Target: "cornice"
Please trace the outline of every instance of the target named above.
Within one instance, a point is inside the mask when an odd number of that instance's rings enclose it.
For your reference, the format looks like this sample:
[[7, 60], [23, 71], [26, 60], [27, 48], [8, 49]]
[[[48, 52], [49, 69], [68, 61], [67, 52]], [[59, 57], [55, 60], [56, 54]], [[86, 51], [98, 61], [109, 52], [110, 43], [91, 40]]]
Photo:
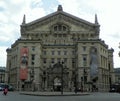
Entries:
[[108, 48], [108, 44], [107, 46], [104, 41], [100, 39], [81, 39], [76, 42], [77, 43], [83, 43], [81, 42], [85, 43], [89, 43], [87, 42], [92, 43], [99, 43], [107, 48]]
[[31, 39], [33, 40], [27, 39], [20, 39], [16, 40], [14, 44], [11, 45], [12, 48], [19, 44], [20, 43], [32, 43], [32, 44], [36, 43], [40, 43], [42, 46], [42, 44], [41, 40], [35, 40]]

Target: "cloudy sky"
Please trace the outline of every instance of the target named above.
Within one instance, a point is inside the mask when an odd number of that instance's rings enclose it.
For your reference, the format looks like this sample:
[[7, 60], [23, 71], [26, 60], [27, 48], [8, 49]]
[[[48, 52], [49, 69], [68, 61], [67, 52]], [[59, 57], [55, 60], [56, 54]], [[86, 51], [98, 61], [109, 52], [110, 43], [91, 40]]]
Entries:
[[119, 46], [120, 39], [119, 41], [120, 35], [120, 14], [119, 10], [120, 8], [119, 4], [119, 0], [0, 0], [0, 66], [6, 66], [6, 49], [11, 47], [11, 43], [12, 45], [20, 36], [20, 26], [22, 22], [23, 16], [25, 13], [26, 17], [26, 22], [29, 22], [39, 18], [56, 11], [58, 6], [58, 5], [62, 5], [64, 11], [90, 22], [94, 22], [95, 15], [96, 13], [98, 17], [98, 21], [101, 26], [100, 27], [100, 38], [105, 41], [106, 44], [110, 46], [108, 47], [111, 48], [111, 46], [114, 50], [114, 67], [120, 67], [120, 59], [118, 55], [119, 50], [118, 46]]

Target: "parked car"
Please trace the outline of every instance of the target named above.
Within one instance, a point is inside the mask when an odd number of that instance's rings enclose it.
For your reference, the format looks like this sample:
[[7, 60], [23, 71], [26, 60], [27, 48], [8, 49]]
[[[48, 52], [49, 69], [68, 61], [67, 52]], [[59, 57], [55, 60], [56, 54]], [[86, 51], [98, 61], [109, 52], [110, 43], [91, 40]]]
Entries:
[[0, 86], [0, 91], [3, 91], [4, 87]]
[[8, 90], [10, 91], [14, 91], [15, 89], [12, 85], [8, 85]]
[[0, 91], [1, 91], [5, 90], [3, 89], [7, 87], [8, 91], [14, 91], [14, 87], [11, 85], [3, 83], [0, 83]]
[[110, 86], [110, 92], [115, 92], [120, 93], [120, 84], [114, 84]]
[[116, 90], [114, 87], [109, 89], [111, 90], [108, 92], [116, 92]]
[[5, 89], [4, 83], [0, 83], [0, 91], [3, 91], [4, 87]]

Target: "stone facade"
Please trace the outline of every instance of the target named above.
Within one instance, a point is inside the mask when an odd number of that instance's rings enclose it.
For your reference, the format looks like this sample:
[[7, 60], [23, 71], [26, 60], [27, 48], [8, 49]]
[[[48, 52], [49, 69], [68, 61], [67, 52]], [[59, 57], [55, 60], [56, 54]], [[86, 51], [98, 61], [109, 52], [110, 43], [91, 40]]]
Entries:
[[[25, 15], [21, 27], [21, 36], [10, 48], [6, 50], [7, 52], [7, 69], [8, 73], [6, 75], [6, 82], [13, 84], [17, 89], [21, 89], [21, 86], [25, 90], [44, 90], [51, 91], [49, 90], [59, 91], [63, 88], [64, 91], [73, 91], [75, 88], [80, 90], [89, 91], [95, 90], [104, 91], [108, 91], [110, 84], [114, 83], [115, 79], [114, 80], [113, 65], [113, 55], [114, 49], [108, 49], [108, 45], [105, 44], [104, 41], [99, 38], [99, 28], [100, 26], [97, 19], [97, 15], [95, 15], [95, 23], [92, 23], [67, 13], [63, 11], [62, 7], [63, 6], [59, 5], [57, 11], [46, 16], [29, 23], [26, 23]], [[28, 48], [28, 54], [27, 75], [27, 79], [21, 80], [20, 77], [20, 71], [21, 57], [20, 52], [21, 48]]]

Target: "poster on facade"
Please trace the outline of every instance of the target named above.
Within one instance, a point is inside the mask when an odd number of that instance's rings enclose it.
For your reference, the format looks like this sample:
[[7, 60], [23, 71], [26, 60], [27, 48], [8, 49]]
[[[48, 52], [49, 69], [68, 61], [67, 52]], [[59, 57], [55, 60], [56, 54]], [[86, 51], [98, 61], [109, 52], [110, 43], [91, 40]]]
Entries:
[[24, 68], [20, 68], [20, 80], [26, 80], [28, 76], [28, 69], [26, 68], [22, 69]]
[[97, 49], [93, 47], [92, 47], [90, 51], [90, 74], [92, 82], [94, 80], [95, 82], [98, 78], [98, 62]]
[[28, 76], [28, 48], [21, 48], [20, 53], [20, 79], [22, 80], [26, 80]]

